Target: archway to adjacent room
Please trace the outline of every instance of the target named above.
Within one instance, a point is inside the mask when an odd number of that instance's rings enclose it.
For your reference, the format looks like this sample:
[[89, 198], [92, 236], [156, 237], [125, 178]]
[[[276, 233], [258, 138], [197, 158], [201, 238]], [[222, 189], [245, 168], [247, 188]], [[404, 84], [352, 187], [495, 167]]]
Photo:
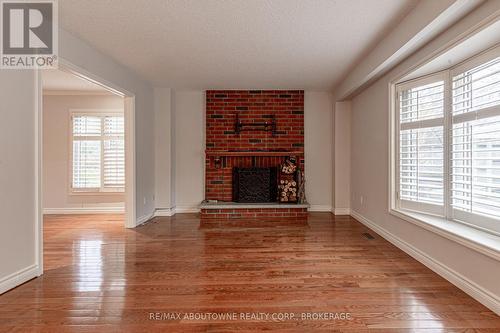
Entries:
[[[76, 88], [84, 91], [72, 91], [71, 86], [59, 90], [57, 85], [50, 87], [44, 82], [44, 76], [49, 76], [47, 71], [38, 71], [36, 80], [37, 102], [36, 130], [38, 142], [36, 156], [38, 175], [37, 202], [38, 206], [37, 249], [37, 258], [40, 265], [40, 275], [43, 271], [44, 214], [70, 214], [119, 214], [118, 222], [128, 229], [136, 226], [135, 153], [135, 98], [134, 94], [94, 74], [80, 68], [60, 58], [57, 73], [51, 74], [57, 78], [69, 79], [68, 84], [74, 83]], [[54, 165], [46, 166], [45, 149], [46, 131], [44, 119], [46, 117], [45, 102], [57, 96], [61, 97], [65, 115], [57, 120], [66, 130], [67, 139], [62, 143], [61, 148], [67, 152], [67, 160], [59, 161], [61, 170], [65, 178], [62, 208], [58, 207], [57, 200], [52, 197], [49, 205], [48, 200], [50, 196], [44, 189], [47, 184], [48, 169]], [[94, 102], [67, 102], [73, 97], [77, 100], [92, 97]], [[92, 106], [100, 98], [107, 99], [102, 105]], [[82, 133], [75, 133], [76, 128], [86, 128]], [[95, 93], [85, 91], [85, 87], [96, 90]], [[92, 125], [97, 125], [92, 130], [97, 133], [90, 133]], [[91, 169], [94, 162], [94, 173], [87, 171]], [[105, 198], [100, 202], [98, 198]], [[51, 174], [57, 176], [57, 172]]]

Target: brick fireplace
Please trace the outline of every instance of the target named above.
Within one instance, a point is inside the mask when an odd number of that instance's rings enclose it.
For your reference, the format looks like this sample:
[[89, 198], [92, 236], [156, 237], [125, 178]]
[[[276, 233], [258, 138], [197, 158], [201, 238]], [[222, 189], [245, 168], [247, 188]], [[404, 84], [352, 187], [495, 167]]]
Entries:
[[[299, 90], [211, 90], [206, 92], [206, 136], [205, 201], [201, 208], [202, 218], [266, 217], [304, 217], [307, 212], [306, 203], [299, 203], [299, 183], [305, 166], [304, 159], [304, 92]], [[262, 203], [274, 202], [274, 205], [260, 205], [254, 200], [246, 205], [237, 196], [235, 170], [267, 170], [277, 170], [278, 175], [275, 179], [275, 188], [270, 188], [271, 195], [270, 200], [262, 200]], [[290, 165], [297, 169], [288, 170], [282, 168]], [[251, 184], [249, 180], [247, 175], [245, 181]], [[284, 171], [291, 171], [288, 175]], [[287, 195], [282, 193], [287, 190]]]

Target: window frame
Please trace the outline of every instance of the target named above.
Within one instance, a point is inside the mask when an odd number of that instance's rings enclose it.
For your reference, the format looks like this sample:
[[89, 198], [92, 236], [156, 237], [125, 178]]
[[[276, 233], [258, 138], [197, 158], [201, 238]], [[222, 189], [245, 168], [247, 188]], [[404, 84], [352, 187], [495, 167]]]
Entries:
[[[104, 187], [104, 140], [109, 137], [102, 135], [103, 118], [109, 116], [121, 116], [125, 119], [124, 109], [70, 109], [68, 119], [69, 145], [68, 182], [68, 193], [71, 195], [108, 195], [125, 194], [126, 183], [123, 187]], [[80, 116], [101, 117], [101, 136], [88, 137], [92, 140], [99, 141], [101, 145], [100, 159], [101, 167], [100, 187], [92, 188], [73, 188], [73, 145], [74, 141], [73, 126], [73, 118], [76, 116]], [[123, 136], [124, 144], [125, 142], [125, 132]], [[126, 150], [124, 147], [124, 152], [126, 156]], [[126, 130], [124, 126], [124, 131]]]
[[[446, 156], [446, 137], [445, 133], [446, 113], [447, 91], [447, 75], [446, 70], [433, 74], [418, 78], [396, 85], [395, 96], [394, 100], [395, 106], [395, 131], [394, 135], [395, 139], [395, 148], [396, 156], [394, 168], [396, 170], [395, 175], [396, 191], [395, 196], [397, 209], [416, 212], [423, 212], [430, 215], [444, 217], [446, 204], [446, 174], [443, 175], [443, 205], [428, 203], [403, 200], [400, 197], [400, 172], [401, 168], [400, 151], [400, 137], [401, 133], [400, 112], [399, 93], [406, 90], [440, 81], [444, 81], [443, 106], [443, 117], [421, 120], [413, 123], [426, 123], [431, 126], [426, 127], [415, 125], [415, 129], [420, 128], [426, 128], [443, 126], [443, 156]], [[447, 171], [446, 161], [442, 167]]]
[[[389, 212], [397, 216], [407, 213], [414, 213], [437, 217], [443, 219], [443, 222], [459, 223], [500, 237], [500, 217], [496, 218], [478, 213], [472, 213], [454, 209], [451, 202], [452, 194], [451, 176], [452, 172], [452, 140], [454, 117], [472, 119], [472, 115], [465, 114], [453, 115], [452, 94], [452, 81], [454, 76], [500, 57], [500, 45], [495, 46], [456, 65], [444, 70], [400, 83], [396, 82], [390, 83], [390, 96], [391, 114], [389, 128], [390, 134], [389, 203]], [[443, 155], [444, 173], [443, 177], [444, 199], [442, 213], [432, 206], [440, 206], [431, 204], [414, 202], [404, 205], [399, 197], [400, 185], [400, 113], [399, 92], [414, 87], [436, 82], [444, 79], [444, 88]], [[478, 113], [487, 114], [484, 118], [490, 118], [491, 114], [500, 115], [500, 105], [481, 109]]]

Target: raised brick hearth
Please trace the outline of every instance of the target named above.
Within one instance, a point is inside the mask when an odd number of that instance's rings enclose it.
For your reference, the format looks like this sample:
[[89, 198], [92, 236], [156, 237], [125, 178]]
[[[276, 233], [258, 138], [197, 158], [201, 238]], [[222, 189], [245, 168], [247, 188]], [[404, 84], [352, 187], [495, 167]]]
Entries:
[[[233, 201], [233, 168], [266, 168], [277, 167], [290, 157], [295, 157], [297, 166], [301, 170], [305, 168], [304, 161], [304, 92], [300, 90], [287, 91], [277, 90], [212, 90], [206, 92], [206, 144], [205, 199], [222, 203]], [[305, 217], [308, 209], [303, 207], [283, 208], [278, 207], [268, 208], [244, 208], [206, 209], [202, 207], [201, 212], [202, 218], [217, 219], [270, 217]]]
[[234, 219], [245, 218], [249, 219], [256, 218], [270, 218], [268, 219], [285, 217], [288, 218], [296, 218], [303, 219], [307, 217], [307, 208], [263, 208], [259, 209], [249, 208], [237, 208], [235, 209], [201, 209], [201, 215], [202, 219]]

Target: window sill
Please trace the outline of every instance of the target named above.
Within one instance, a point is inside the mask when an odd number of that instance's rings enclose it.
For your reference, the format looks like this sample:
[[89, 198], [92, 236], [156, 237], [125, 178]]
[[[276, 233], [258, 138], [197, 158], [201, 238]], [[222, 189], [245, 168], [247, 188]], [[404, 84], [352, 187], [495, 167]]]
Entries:
[[71, 191], [69, 194], [69, 195], [74, 196], [98, 196], [105, 195], [103, 196], [114, 195], [124, 195], [125, 193], [125, 191], [108, 191], [104, 192], [96, 191]]
[[453, 241], [500, 261], [500, 237], [460, 223], [447, 220], [443, 218], [409, 211], [397, 210], [391, 209], [390, 213], [395, 216]]

